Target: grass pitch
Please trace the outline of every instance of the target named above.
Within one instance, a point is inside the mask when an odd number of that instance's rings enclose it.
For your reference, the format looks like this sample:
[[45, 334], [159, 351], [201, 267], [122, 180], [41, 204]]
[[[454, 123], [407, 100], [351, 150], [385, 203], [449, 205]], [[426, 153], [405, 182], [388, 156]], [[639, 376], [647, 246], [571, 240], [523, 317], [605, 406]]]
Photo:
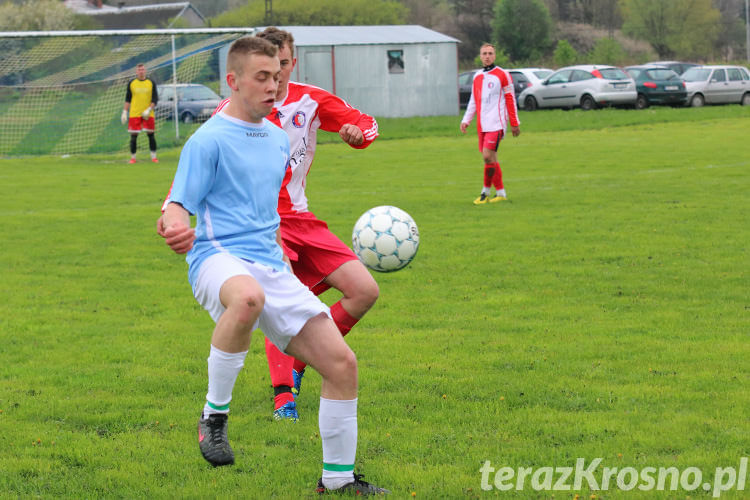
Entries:
[[[474, 207], [483, 177], [474, 133], [459, 136], [458, 117], [422, 121], [428, 136], [404, 122], [381, 121], [383, 138], [362, 152], [337, 144], [321, 144], [309, 183], [310, 208], [346, 241], [358, 216], [373, 205], [392, 204], [409, 211], [419, 226], [422, 242], [416, 259], [405, 271], [375, 275], [382, 291], [378, 303], [347, 339], [359, 356], [360, 376], [358, 469], [370, 480], [393, 490], [393, 498], [556, 498], [709, 497], [703, 488], [661, 492], [617, 489], [594, 490], [584, 481], [580, 489], [535, 491], [527, 478], [523, 491], [482, 490], [480, 467], [565, 467], [602, 458], [601, 468], [697, 467], [710, 487], [717, 467], [735, 467], [750, 454], [750, 372], [748, 270], [750, 164], [746, 144], [750, 128], [748, 109], [730, 106], [700, 110], [651, 109], [645, 114], [617, 111], [522, 113], [522, 136], [505, 140], [500, 150], [509, 202]], [[160, 164], [126, 165], [127, 155], [0, 160], [0, 209], [4, 222], [0, 298], [0, 496], [100, 498], [312, 498], [321, 456], [317, 425], [319, 376], [308, 373], [299, 402], [302, 420], [294, 426], [273, 421], [270, 382], [258, 331], [235, 390], [229, 432], [238, 462], [234, 467], [215, 469], [202, 461], [194, 431], [206, 389], [206, 360], [212, 322], [191, 297], [183, 258], [171, 253], [154, 231], [161, 201], [174, 173], [179, 150], [163, 151]], [[749, 486], [723, 493], [721, 498], [746, 498]], [[603, 127], [608, 115], [618, 127]]]

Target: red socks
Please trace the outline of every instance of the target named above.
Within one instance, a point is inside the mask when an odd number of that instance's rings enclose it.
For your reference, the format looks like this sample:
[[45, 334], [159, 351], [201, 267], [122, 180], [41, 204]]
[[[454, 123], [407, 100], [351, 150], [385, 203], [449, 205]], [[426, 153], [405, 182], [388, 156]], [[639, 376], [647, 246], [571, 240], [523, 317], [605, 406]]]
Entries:
[[490, 188], [493, 184], [495, 188], [497, 190], [503, 189], [502, 172], [499, 163], [500, 162], [496, 162], [492, 164], [485, 164], [484, 171], [484, 188]]

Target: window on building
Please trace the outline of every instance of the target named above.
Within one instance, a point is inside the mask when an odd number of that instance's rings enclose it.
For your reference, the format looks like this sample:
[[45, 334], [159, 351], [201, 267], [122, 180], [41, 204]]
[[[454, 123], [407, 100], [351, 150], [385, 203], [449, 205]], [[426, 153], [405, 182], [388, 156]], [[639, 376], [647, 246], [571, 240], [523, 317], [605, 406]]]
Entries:
[[388, 69], [389, 73], [404, 73], [403, 50], [387, 50], [388, 64]]

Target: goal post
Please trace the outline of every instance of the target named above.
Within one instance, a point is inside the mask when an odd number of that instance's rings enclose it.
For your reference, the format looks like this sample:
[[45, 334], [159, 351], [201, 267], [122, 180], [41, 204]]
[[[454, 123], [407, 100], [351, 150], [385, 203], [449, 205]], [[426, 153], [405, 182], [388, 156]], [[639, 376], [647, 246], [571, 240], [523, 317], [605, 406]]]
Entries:
[[174, 87], [186, 83], [203, 85], [220, 96], [225, 68], [220, 55], [235, 39], [255, 32], [255, 28], [112, 30], [49, 32], [0, 32], [0, 124], [0, 157], [48, 154], [104, 153], [126, 151], [130, 142], [125, 128], [120, 121], [128, 81], [135, 77], [135, 65], [141, 62], [147, 67], [148, 76], [162, 89], [172, 85], [171, 95], [179, 98], [161, 102], [156, 111], [157, 140], [161, 146], [177, 145], [196, 125], [180, 126], [180, 110], [182, 94]]

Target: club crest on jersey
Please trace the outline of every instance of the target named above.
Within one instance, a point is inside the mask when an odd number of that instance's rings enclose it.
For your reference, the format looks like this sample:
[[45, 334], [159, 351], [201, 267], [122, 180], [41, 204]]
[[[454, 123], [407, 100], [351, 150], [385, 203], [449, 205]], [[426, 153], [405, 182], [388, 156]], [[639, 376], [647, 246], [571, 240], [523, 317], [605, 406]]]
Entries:
[[294, 114], [294, 115], [291, 120], [292, 125], [297, 128], [301, 128], [305, 125], [306, 117], [305, 113], [303, 111], [299, 111]]
[[489, 89], [492, 89], [494, 86], [494, 82], [490, 81], [489, 81], [487, 85]]

